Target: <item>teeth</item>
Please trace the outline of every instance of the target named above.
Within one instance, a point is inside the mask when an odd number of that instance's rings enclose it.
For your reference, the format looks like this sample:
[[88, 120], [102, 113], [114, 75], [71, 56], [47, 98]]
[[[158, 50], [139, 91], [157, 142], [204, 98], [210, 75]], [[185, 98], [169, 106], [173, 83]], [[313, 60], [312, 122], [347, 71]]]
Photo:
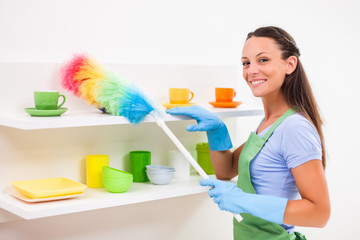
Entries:
[[255, 85], [260, 84], [266, 81], [264, 80], [260, 80], [256, 81], [251, 81], [251, 83]]

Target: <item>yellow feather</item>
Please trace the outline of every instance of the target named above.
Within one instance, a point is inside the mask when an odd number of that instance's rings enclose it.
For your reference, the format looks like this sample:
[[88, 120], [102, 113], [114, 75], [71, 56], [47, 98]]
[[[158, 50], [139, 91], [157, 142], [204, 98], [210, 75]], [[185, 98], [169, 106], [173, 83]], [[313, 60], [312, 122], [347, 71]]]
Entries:
[[79, 90], [80, 96], [84, 99], [91, 105], [95, 105], [98, 107], [100, 106], [96, 100], [96, 98], [97, 92], [99, 88], [98, 86], [100, 79], [89, 79], [85, 81], [80, 85]]
[[105, 77], [105, 71], [100, 64], [97, 63], [94, 59], [90, 58], [88, 59], [86, 59], [80, 68], [76, 73], [74, 77], [74, 80], [77, 81], [84, 81], [88, 79], [104, 79]]
[[100, 107], [99, 103], [96, 100], [96, 93], [99, 87], [98, 86], [98, 82], [104, 79], [105, 79], [105, 73], [106, 75], [104, 68], [93, 59], [91, 58], [85, 60], [81, 66], [74, 76], [74, 80], [76, 81], [80, 81], [82, 82], [80, 86], [79, 87], [79, 95], [84, 99], [91, 105], [95, 105], [96, 107]]

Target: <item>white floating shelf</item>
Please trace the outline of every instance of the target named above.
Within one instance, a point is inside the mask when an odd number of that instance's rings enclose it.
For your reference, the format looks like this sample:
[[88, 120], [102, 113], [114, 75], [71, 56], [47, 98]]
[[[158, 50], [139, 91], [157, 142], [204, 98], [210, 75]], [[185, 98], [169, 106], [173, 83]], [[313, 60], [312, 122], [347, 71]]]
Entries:
[[[96, 110], [88, 112], [71, 112], [70, 110], [59, 117], [32, 117], [25, 112], [14, 114], [9, 113], [0, 117], [0, 125], [26, 130], [60, 128], [77, 127], [94, 126], [109, 125], [130, 124], [125, 118], [118, 116], [114, 116], [107, 114], [103, 114], [100, 110]], [[207, 108], [211, 111], [217, 114], [220, 118], [224, 118], [246, 116], [254, 116], [263, 114], [263, 110], [259, 107], [253, 108], [241, 105], [237, 108]], [[188, 120], [192, 118], [184, 116], [172, 116], [164, 113], [164, 121], [173, 121]], [[153, 122], [152, 118], [147, 116], [144, 122]]]
[[178, 179], [174, 178], [168, 185], [154, 185], [150, 183], [133, 183], [126, 193], [110, 193], [104, 188], [88, 188], [83, 196], [65, 200], [52, 201], [48, 202], [30, 203], [25, 202], [14, 197], [7, 193], [0, 194], [0, 207], [5, 210], [25, 219], [34, 219], [53, 216], [99, 209], [151, 201], [202, 193], [207, 192], [209, 188], [198, 185], [202, 177], [199, 176], [192, 176], [185, 179]]

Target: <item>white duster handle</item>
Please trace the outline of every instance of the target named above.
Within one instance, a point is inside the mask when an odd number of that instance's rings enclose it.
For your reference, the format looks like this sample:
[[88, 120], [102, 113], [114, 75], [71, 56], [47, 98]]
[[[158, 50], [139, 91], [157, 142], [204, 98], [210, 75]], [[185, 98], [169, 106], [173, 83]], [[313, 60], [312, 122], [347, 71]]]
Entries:
[[[178, 139], [166, 125], [165, 122], [157, 117], [150, 113], [151, 116], [153, 117], [157, 124], [168, 136], [181, 152], [191, 164], [200, 175], [203, 179], [208, 179], [209, 177], [187, 150]], [[240, 215], [232, 213], [235, 218], [240, 222], [242, 219]]]
[[197, 162], [191, 155], [187, 150], [176, 137], [172, 132], [166, 125], [163, 120], [159, 119], [156, 119], [156, 122], [159, 127], [165, 132], [172, 141], [182, 153], [195, 169], [200, 175], [203, 179], [208, 179], [209, 177]]

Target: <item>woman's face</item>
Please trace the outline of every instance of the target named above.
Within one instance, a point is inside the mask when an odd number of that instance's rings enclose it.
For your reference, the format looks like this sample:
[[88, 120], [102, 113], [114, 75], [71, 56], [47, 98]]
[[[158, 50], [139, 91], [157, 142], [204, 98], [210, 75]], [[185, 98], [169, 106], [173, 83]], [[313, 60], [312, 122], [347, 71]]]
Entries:
[[286, 75], [289, 69], [288, 61], [281, 58], [282, 52], [276, 44], [275, 40], [265, 37], [252, 37], [247, 40], [244, 46], [242, 54], [243, 76], [247, 83], [250, 87], [254, 96], [263, 98], [270, 97], [275, 97], [279, 94], [282, 94], [280, 90]]

